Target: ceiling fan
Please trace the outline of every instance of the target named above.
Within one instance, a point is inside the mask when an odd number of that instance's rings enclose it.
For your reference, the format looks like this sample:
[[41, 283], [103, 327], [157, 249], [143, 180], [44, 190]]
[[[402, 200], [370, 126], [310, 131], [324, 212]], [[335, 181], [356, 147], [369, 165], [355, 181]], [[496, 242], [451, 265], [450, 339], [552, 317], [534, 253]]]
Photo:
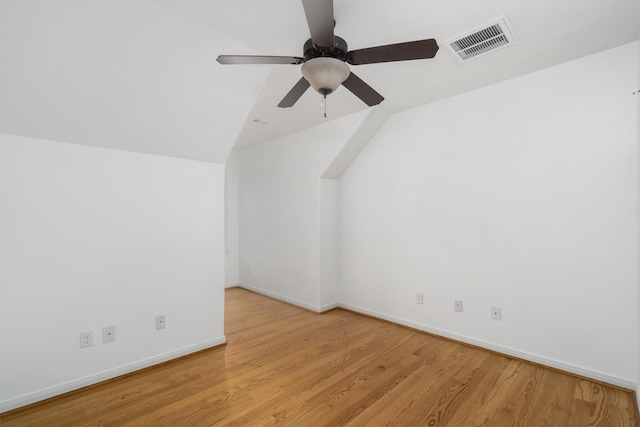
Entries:
[[277, 107], [285, 108], [293, 106], [310, 86], [325, 98], [338, 88], [341, 84], [369, 106], [377, 105], [384, 100], [382, 96], [352, 72], [347, 64], [354, 65], [433, 58], [439, 49], [435, 39], [428, 39], [374, 47], [348, 51], [347, 42], [334, 34], [333, 0], [302, 0], [303, 6], [311, 36], [305, 43], [303, 49], [303, 57], [240, 55], [219, 55], [217, 61], [221, 64], [283, 64], [302, 65], [301, 70], [303, 76], [280, 102]]

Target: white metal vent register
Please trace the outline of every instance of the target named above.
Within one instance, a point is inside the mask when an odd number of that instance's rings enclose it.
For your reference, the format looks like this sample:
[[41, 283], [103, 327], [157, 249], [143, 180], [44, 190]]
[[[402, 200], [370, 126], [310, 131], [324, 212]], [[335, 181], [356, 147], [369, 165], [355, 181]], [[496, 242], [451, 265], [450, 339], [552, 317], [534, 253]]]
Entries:
[[506, 19], [503, 17], [484, 26], [473, 30], [446, 42], [446, 46], [452, 55], [460, 62], [465, 62], [469, 60], [483, 55], [498, 49], [506, 47], [515, 44], [515, 38], [508, 25]]

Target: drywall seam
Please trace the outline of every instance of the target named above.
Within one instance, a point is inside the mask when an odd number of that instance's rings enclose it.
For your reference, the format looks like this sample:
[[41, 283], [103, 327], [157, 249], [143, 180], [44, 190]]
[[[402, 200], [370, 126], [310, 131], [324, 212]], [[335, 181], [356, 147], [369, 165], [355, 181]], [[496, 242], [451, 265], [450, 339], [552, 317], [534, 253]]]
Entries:
[[73, 391], [130, 373], [184, 356], [203, 350], [227, 343], [225, 335], [166, 353], [158, 355], [132, 363], [81, 378], [52, 387], [51, 387], [1, 402], [0, 403], [0, 413], [6, 412], [15, 409], [56, 396]]

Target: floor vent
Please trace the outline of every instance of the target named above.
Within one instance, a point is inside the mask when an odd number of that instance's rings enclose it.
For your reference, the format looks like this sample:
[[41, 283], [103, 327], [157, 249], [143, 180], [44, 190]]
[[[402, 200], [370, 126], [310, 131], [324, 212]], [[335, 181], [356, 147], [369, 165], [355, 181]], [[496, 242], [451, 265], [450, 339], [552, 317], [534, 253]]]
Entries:
[[515, 44], [516, 40], [507, 23], [506, 18], [503, 17], [482, 27], [473, 30], [446, 42], [446, 46], [450, 52], [458, 62], [465, 62], [469, 60], [486, 54], [496, 50], [502, 48]]

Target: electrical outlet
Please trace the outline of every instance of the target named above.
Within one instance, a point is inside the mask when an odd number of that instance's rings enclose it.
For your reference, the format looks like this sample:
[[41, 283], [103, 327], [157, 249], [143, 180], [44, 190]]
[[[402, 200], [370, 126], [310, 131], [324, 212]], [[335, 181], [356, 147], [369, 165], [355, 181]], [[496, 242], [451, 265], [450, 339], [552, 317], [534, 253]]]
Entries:
[[88, 347], [93, 345], [93, 331], [81, 331], [80, 334], [80, 348]]
[[423, 304], [424, 302], [424, 297], [423, 293], [416, 293], [416, 304]]
[[454, 310], [457, 312], [463, 312], [463, 301], [461, 300], [455, 300], [454, 303]]
[[160, 315], [156, 316], [156, 330], [166, 329], [166, 316], [164, 315]]
[[501, 320], [501, 308], [493, 307], [491, 309], [491, 318], [494, 320]]
[[107, 343], [114, 342], [116, 338], [115, 331], [115, 325], [111, 325], [111, 326], [104, 327], [102, 328], [103, 336], [103, 343]]

